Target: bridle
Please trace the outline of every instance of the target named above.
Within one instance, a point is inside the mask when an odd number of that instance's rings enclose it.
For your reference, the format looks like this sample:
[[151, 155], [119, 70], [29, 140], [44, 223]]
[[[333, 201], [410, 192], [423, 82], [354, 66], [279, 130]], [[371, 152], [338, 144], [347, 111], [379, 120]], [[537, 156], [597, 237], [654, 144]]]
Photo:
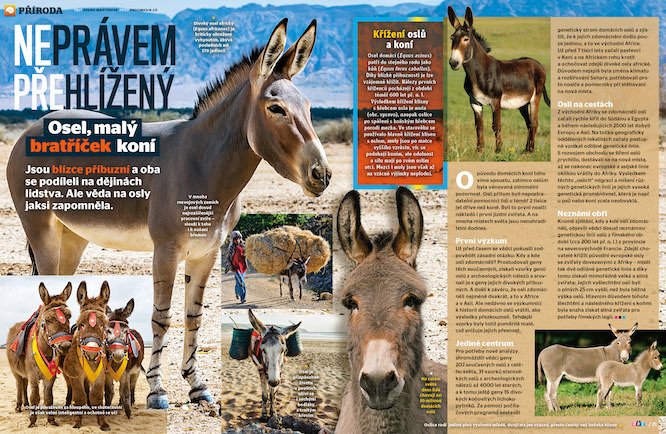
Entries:
[[[109, 325], [113, 324], [114, 338], [112, 339], [106, 339], [106, 346], [107, 350], [112, 351], [119, 349], [123, 349], [126, 353], [129, 348], [129, 326], [127, 322], [118, 320], [110, 320]], [[125, 330], [125, 338], [121, 337], [121, 325]], [[110, 355], [108, 357], [110, 360]]]
[[[79, 338], [79, 344], [77, 348], [77, 353], [80, 365], [81, 365], [87, 378], [91, 383], [95, 382], [101, 373], [104, 367], [104, 361], [101, 357], [101, 353], [106, 351], [106, 344], [100, 339], [94, 336], [89, 336], [84, 338]], [[88, 315], [88, 322], [91, 327], [95, 327], [97, 323], [97, 315], [100, 314], [104, 315], [104, 313], [95, 309], [90, 309], [81, 312], [81, 316]], [[84, 351], [90, 353], [97, 353], [94, 359], [95, 362], [99, 361], [97, 369], [93, 370], [83, 354]], [[88, 345], [92, 343], [96, 344], [96, 346]]]
[[49, 361], [42, 352], [38, 344], [39, 331], [43, 331], [46, 334], [46, 323], [45, 314], [50, 311], [55, 311], [59, 322], [64, 325], [67, 323], [67, 319], [62, 310], [63, 305], [50, 308], [43, 311], [40, 315], [42, 319], [38, 328], [34, 332], [32, 343], [33, 356], [38, 367], [46, 379], [50, 380], [56, 376], [60, 371], [58, 364], [56, 345], [62, 342], [72, 340], [72, 335], [67, 332], [59, 331], [50, 336], [46, 335], [45, 339], [51, 349], [51, 360]]
[[[66, 341], [72, 341], [72, 334], [68, 332], [59, 331], [50, 336], [45, 336], [46, 339], [53, 352], [53, 357], [55, 357], [55, 345], [61, 342]], [[61, 308], [63, 306], [58, 306], [47, 309], [41, 313], [42, 320], [39, 326], [39, 330], [43, 330], [46, 334], [46, 320], [44, 317], [47, 312], [55, 310], [58, 320], [62, 325], [66, 324], [67, 320]]]

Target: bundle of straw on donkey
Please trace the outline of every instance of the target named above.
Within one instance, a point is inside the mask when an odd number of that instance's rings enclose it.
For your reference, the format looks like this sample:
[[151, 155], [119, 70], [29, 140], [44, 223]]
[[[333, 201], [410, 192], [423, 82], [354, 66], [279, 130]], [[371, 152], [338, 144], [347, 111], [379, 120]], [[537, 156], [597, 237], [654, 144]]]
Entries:
[[[336, 432], [343, 434], [372, 433], [386, 434], [391, 433], [400, 434], [423, 433], [427, 426], [435, 427], [436, 432], [446, 432], [447, 410], [447, 367], [429, 360], [425, 355], [421, 307], [428, 295], [426, 284], [416, 270], [416, 260], [423, 233], [423, 217], [417, 198], [407, 189], [401, 186], [396, 192], [399, 227], [398, 233], [384, 232], [370, 239], [361, 223], [360, 197], [357, 191], [350, 191], [339, 206], [337, 221], [337, 232], [342, 249], [357, 265], [345, 279], [341, 297], [343, 305], [350, 311], [348, 322], [349, 330], [348, 354], [351, 367], [351, 378], [345, 390]], [[440, 409], [429, 411], [421, 407], [419, 395], [424, 385], [422, 381], [424, 377], [440, 383], [443, 395]]]
[[507, 61], [499, 60], [488, 54], [491, 48], [486, 41], [473, 27], [473, 14], [471, 9], [467, 6], [464, 22], [460, 23], [453, 8], [449, 5], [448, 12], [449, 23], [455, 28], [452, 36], [450, 65], [453, 70], [457, 70], [462, 66], [466, 73], [464, 87], [474, 114], [477, 138], [477, 152], [481, 152], [484, 147], [483, 116], [483, 106], [491, 106], [493, 118], [492, 127], [495, 134], [496, 152], [502, 151], [501, 121], [501, 109], [519, 109], [527, 128], [526, 152], [534, 152], [535, 140], [538, 124], [538, 114], [541, 95], [550, 107], [550, 101], [546, 88], [546, 74], [542, 65], [534, 59], [526, 57]]
[[284, 279], [288, 285], [291, 299], [294, 300], [293, 290], [296, 283], [299, 288], [299, 298], [302, 299], [302, 289], [307, 281], [307, 274], [317, 272], [327, 265], [331, 256], [330, 247], [327, 241], [323, 238], [314, 234], [310, 231], [293, 226], [282, 226], [248, 237], [246, 244], [246, 252], [248, 259], [255, 269], [261, 273], [278, 275], [280, 279], [280, 296], [282, 296], [282, 284]]
[[[58, 166], [72, 164], [68, 156], [27, 157], [25, 150], [26, 137], [43, 136], [45, 121], [65, 118], [108, 119], [104, 114], [83, 110], [63, 110], [50, 113], [28, 128], [15, 145], [7, 164], [7, 179], [14, 204], [27, 237], [35, 274], [74, 274], [88, 242], [112, 249], [153, 252], [154, 303], [152, 320], [153, 348], [147, 376], [151, 390], [146, 402], [149, 408], [168, 408], [167, 394], [163, 386], [161, 364], [166, 334], [171, 324], [171, 299], [178, 264], [185, 260], [185, 325], [181, 374], [190, 386], [189, 398], [193, 402], [214, 400], [207, 388], [197, 363], [198, 331], [201, 325], [204, 289], [223, 240], [238, 221], [240, 214], [239, 194], [246, 186], [261, 160], [265, 159], [280, 175], [300, 185], [306, 196], [319, 197], [329, 185], [331, 169], [311, 121], [309, 102], [290, 79], [304, 69], [313, 49], [316, 35], [316, 21], [312, 22], [292, 47], [285, 51], [287, 19], [283, 19], [274, 29], [265, 46], [244, 57], [227, 70], [224, 79], [213, 80], [199, 96], [190, 120], [143, 123], [143, 135], [160, 138], [160, 156], [142, 158], [141, 164], [160, 168], [158, 175], [136, 174], [143, 188], [150, 191], [149, 199], [108, 198], [113, 211], [89, 210], [67, 212], [53, 209], [26, 211], [26, 165]], [[187, 226], [181, 221], [182, 204], [191, 194], [201, 194], [219, 203], [213, 210], [208, 231], [201, 237], [191, 237]], [[81, 156], [76, 158], [79, 165], [135, 166], [139, 164], [133, 156], [107, 156], [102, 160], [93, 156]], [[66, 187], [51, 186], [43, 188], [55, 196], [66, 197]], [[90, 192], [97, 187], [79, 186], [79, 190]], [[49, 173], [44, 178], [55, 178], [57, 174]]]

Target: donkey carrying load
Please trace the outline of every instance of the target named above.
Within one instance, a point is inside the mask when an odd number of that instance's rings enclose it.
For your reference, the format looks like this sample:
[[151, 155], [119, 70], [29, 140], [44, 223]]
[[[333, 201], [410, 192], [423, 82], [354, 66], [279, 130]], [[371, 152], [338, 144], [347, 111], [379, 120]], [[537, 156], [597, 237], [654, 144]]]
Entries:
[[[42, 380], [44, 387], [44, 406], [53, 406], [53, 387], [64, 356], [69, 351], [72, 339], [69, 323], [72, 314], [66, 304], [72, 290], [72, 283], [68, 282], [62, 293], [55, 296], [50, 296], [44, 284], [40, 282], [39, 289], [39, 294], [43, 303], [35, 313], [25, 322], [15, 324], [10, 328], [7, 339], [8, 350], [6, 352], [9, 364], [17, 383], [17, 393], [16, 412], [20, 412], [23, 406], [36, 406], [40, 404], [39, 384]], [[29, 418], [31, 427], [36, 426], [37, 414], [31, 411]], [[52, 425], [58, 425], [53, 415], [48, 415], [47, 420]], [[30, 397], [29, 402], [27, 391], [30, 385]]]
[[136, 383], [142, 370], [141, 364], [144, 356], [144, 342], [138, 331], [129, 328], [128, 319], [134, 309], [134, 299], [130, 299], [123, 308], [112, 310], [107, 306], [108, 326], [106, 332], [106, 363], [105, 404], [111, 407], [114, 394], [114, 382], [120, 382], [120, 403], [128, 419], [131, 417], [131, 408], [134, 404]]
[[543, 374], [546, 378], [546, 389], [544, 395], [549, 411], [560, 411], [557, 401], [557, 389], [563, 377], [571, 381], [579, 383], [591, 383], [596, 381], [596, 374], [598, 366], [606, 361], [617, 361], [623, 363], [627, 362], [631, 354], [631, 336], [637, 331], [638, 323], [636, 323], [629, 332], [620, 332], [609, 323], [609, 326], [616, 338], [608, 345], [588, 348], [575, 348], [556, 344], [547, 347], [540, 352], [537, 361], [537, 371], [539, 384], [543, 384]]
[[[141, 159], [141, 164], [161, 168], [158, 175], [137, 174], [143, 188], [150, 191], [149, 199], [108, 198], [112, 211], [63, 211], [50, 209], [26, 211], [25, 183], [27, 166], [71, 165], [69, 156], [27, 157], [25, 150], [26, 137], [44, 135], [44, 122], [53, 119], [108, 119], [107, 115], [85, 110], [63, 110], [50, 113], [27, 129], [14, 147], [7, 165], [7, 179], [14, 204], [26, 234], [33, 263], [33, 272], [37, 274], [74, 274], [88, 242], [119, 250], [153, 251], [154, 306], [152, 319], [153, 349], [147, 377], [151, 390], [147, 398], [148, 408], [168, 408], [167, 394], [162, 385], [161, 359], [171, 321], [171, 298], [178, 263], [185, 260], [185, 327], [181, 373], [190, 385], [189, 397], [192, 402], [213, 401], [199, 370], [196, 354], [198, 347], [198, 331], [201, 325], [204, 289], [222, 241], [238, 221], [240, 213], [239, 193], [244, 189], [262, 159], [266, 160], [279, 174], [301, 186], [305, 195], [315, 197], [321, 195], [329, 184], [331, 173], [324, 151], [311, 122], [309, 102], [290, 79], [303, 70], [312, 52], [316, 34], [316, 21], [312, 22], [292, 47], [285, 51], [287, 19], [276, 26], [263, 49], [255, 50], [228, 69], [223, 80], [215, 80], [200, 94], [191, 119], [143, 124], [143, 135], [159, 137], [160, 156]], [[210, 228], [205, 237], [191, 237], [181, 218], [182, 208], [178, 203], [195, 193], [219, 202], [213, 209]], [[76, 159], [77, 165], [136, 166], [137, 160], [130, 156], [111, 156], [100, 158], [81, 156]], [[66, 187], [49, 186], [42, 190], [66, 197]], [[78, 186], [79, 190], [89, 192], [97, 187]], [[53, 179], [58, 174], [48, 173], [42, 177]], [[101, 175], [88, 176], [95, 181]]]
[[316, 272], [323, 268], [329, 261], [331, 256], [330, 247], [327, 241], [323, 238], [314, 234], [310, 231], [293, 226], [282, 226], [251, 236], [246, 240], [246, 256], [254, 268], [261, 273], [278, 275], [280, 282], [280, 296], [282, 296], [282, 285], [283, 281], [288, 284], [291, 299], [294, 300], [294, 287], [297, 283], [299, 289], [299, 299], [302, 299], [302, 290], [307, 281], [307, 274]]
[[651, 369], [661, 370], [663, 366], [660, 358], [660, 354], [657, 348], [657, 343], [655, 340], [649, 348], [638, 355], [632, 364], [626, 364], [615, 361], [606, 361], [600, 364], [596, 371], [596, 376], [598, 385], [596, 409], [600, 409], [602, 401], [606, 400], [606, 407], [611, 409], [611, 390], [613, 386], [625, 387], [634, 386], [635, 390], [635, 394], [636, 404], [640, 405], [642, 401], [642, 387]]
[[[341, 295], [342, 303], [350, 312], [348, 323], [349, 329], [348, 351], [351, 368], [351, 379], [345, 390], [336, 432], [343, 434], [370, 433], [423, 433], [426, 426], [436, 427], [437, 432], [446, 432], [447, 411], [446, 390], [447, 368], [426, 358], [423, 339], [423, 325], [420, 307], [429, 294], [425, 283], [416, 270], [416, 260], [423, 233], [423, 216], [417, 199], [408, 188], [400, 187], [396, 192], [399, 226], [398, 233], [384, 232], [371, 239], [361, 224], [360, 197], [357, 191], [349, 191], [338, 208], [337, 223], [338, 238], [343, 251], [357, 264], [345, 280]], [[423, 386], [422, 377], [439, 378], [443, 395], [442, 408], [431, 413], [420, 407], [419, 394]]]
[[507, 61], [498, 60], [488, 54], [491, 48], [486, 41], [473, 27], [473, 14], [470, 8], [466, 8], [464, 23], [460, 23], [453, 9], [450, 5], [448, 11], [449, 22], [454, 27], [449, 64], [453, 70], [457, 70], [462, 66], [466, 72], [464, 88], [469, 97], [470, 105], [474, 113], [477, 138], [477, 152], [481, 152], [484, 147], [483, 116], [483, 105], [490, 106], [492, 111], [493, 119], [492, 127], [495, 134], [495, 151], [500, 153], [502, 148], [501, 125], [501, 109], [518, 109], [523, 116], [528, 132], [525, 152], [534, 152], [535, 140], [538, 124], [538, 114], [541, 95], [549, 107], [550, 103], [545, 84], [547, 77], [543, 66], [534, 59], [526, 57]]
[[249, 353], [259, 373], [262, 390], [262, 419], [275, 416], [275, 394], [280, 383], [282, 370], [287, 352], [287, 339], [296, 332], [301, 323], [285, 327], [265, 326], [253, 313], [249, 308], [248, 313], [250, 322], [254, 330], [250, 343]]

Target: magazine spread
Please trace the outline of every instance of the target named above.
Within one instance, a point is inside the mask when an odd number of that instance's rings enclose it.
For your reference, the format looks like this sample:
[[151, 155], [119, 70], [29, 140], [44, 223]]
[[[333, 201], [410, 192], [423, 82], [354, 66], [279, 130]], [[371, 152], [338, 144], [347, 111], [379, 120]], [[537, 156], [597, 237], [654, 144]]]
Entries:
[[665, 2], [533, 2], [346, 0], [192, 2], [68, 1], [41, 0], [35, 4], [5, 4], [0, 27], [0, 163], [3, 180], [0, 184], [0, 326], [7, 338], [0, 345], [0, 432], [299, 433], [556, 433], [579, 430], [591, 433], [666, 433], [666, 290], [661, 176], [666, 165]]

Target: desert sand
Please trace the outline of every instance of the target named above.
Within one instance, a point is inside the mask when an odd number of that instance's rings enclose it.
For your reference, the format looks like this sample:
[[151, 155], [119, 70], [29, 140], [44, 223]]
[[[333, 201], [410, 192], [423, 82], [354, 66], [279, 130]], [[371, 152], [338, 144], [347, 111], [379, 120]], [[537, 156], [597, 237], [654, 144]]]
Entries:
[[[312, 371], [318, 376], [316, 396], [316, 418], [310, 420], [330, 429], [334, 429], [337, 422], [343, 391], [348, 379], [348, 362], [345, 342], [339, 341], [309, 340], [302, 339], [303, 353], [296, 357], [287, 358], [276, 397], [276, 413], [281, 416], [288, 415], [296, 415], [298, 394], [294, 389], [298, 382], [294, 377], [300, 370]], [[261, 414], [261, 387], [257, 370], [250, 358], [240, 361], [230, 358], [227, 352], [231, 338], [230, 334], [224, 334], [223, 338], [222, 353], [222, 375], [228, 385], [228, 392], [224, 393], [221, 400], [222, 406], [222, 432], [231, 432], [256, 422], [263, 426], [259, 421]]]
[[332, 300], [319, 300], [315, 292], [304, 287], [302, 299], [299, 299], [299, 288], [294, 286], [294, 300], [292, 301], [289, 295], [289, 288], [287, 284], [282, 283], [282, 296], [280, 296], [280, 284], [277, 276], [272, 276], [259, 273], [247, 273], [246, 280], [247, 295], [245, 304], [241, 304], [235, 297], [235, 277], [231, 272], [222, 276], [221, 290], [222, 304], [222, 309], [238, 309], [243, 308], [260, 309], [314, 309], [329, 313], [333, 308]]
[[[112, 432], [125, 433], [137, 432], [146, 433], [166, 433], [166, 418], [164, 412], [156, 410], [149, 410], [145, 408], [145, 400], [149, 390], [145, 376], [141, 375], [137, 381], [136, 396], [136, 402], [133, 408], [132, 417], [129, 421], [123, 414], [107, 417], [107, 421], [111, 427]], [[18, 413], [14, 411], [16, 400], [16, 382], [9, 366], [4, 350], [0, 350], [0, 390], [2, 390], [2, 399], [0, 399], [0, 432], [15, 432], [20, 433], [28, 431], [28, 410]], [[39, 416], [37, 422], [40, 434], [73, 433], [101, 433], [95, 417], [86, 415], [83, 420], [83, 426], [80, 430], [72, 428], [73, 418], [61, 416], [56, 417], [59, 427], [48, 424], [45, 416]], [[54, 389], [54, 397], [55, 405], [65, 405], [66, 386], [63, 378], [58, 376]], [[116, 382], [115, 389], [114, 406], [119, 398], [118, 386]], [[146, 369], [150, 355], [148, 348], [143, 365]]]

